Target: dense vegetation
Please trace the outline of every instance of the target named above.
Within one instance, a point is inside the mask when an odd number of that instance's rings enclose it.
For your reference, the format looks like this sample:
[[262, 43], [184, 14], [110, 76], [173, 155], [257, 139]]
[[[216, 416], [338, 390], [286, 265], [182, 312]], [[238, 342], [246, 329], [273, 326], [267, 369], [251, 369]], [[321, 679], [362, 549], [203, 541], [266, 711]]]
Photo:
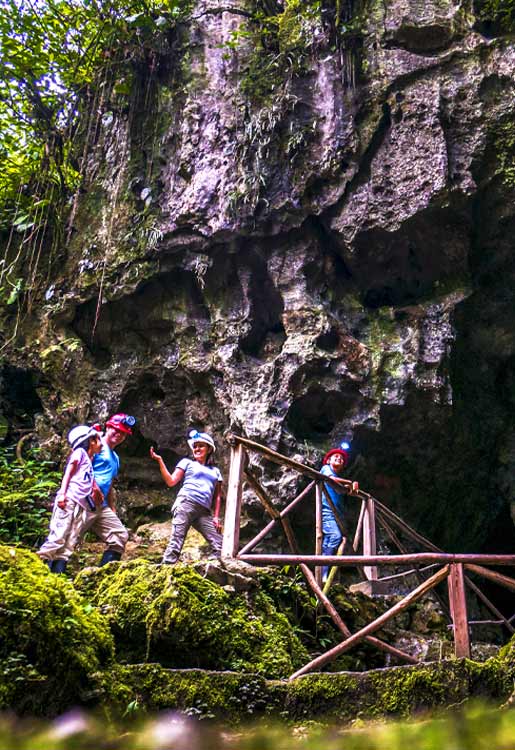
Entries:
[[60, 473], [55, 470], [54, 464], [43, 459], [37, 450], [31, 450], [22, 464], [14, 458], [14, 449], [0, 447], [0, 543], [21, 544], [32, 546], [42, 542], [47, 532], [51, 500], [60, 479]]
[[71, 230], [67, 222], [74, 215], [88, 149], [94, 141], [102, 112], [102, 101], [113, 93], [122, 98], [130, 94], [134, 66], [143, 61], [151, 67], [153, 54], [189, 7], [188, 0], [116, 0], [98, 3], [93, 0], [49, 0], [33, 3], [27, 0], [2, 0], [0, 7], [0, 228], [5, 248], [0, 268], [0, 301], [12, 306], [23, 295], [29, 308], [37, 289], [42, 288]]

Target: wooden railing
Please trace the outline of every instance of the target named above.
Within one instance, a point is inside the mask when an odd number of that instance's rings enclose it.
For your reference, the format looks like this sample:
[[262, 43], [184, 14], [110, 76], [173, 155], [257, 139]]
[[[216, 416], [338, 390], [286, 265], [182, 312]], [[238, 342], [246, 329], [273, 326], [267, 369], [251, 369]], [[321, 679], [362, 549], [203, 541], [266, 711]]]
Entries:
[[[232, 435], [230, 439], [231, 453], [222, 552], [223, 558], [236, 558], [255, 565], [298, 565], [308, 585], [344, 637], [342, 642], [310, 662], [292, 675], [292, 679], [324, 665], [363, 640], [405, 662], [418, 663], [416, 658], [375, 637], [373, 633], [382, 628], [385, 623], [432, 590], [452, 622], [456, 657], [470, 657], [469, 624], [467, 614], [466, 590], [467, 586], [513, 635], [515, 628], [466, 574], [473, 573], [515, 592], [515, 579], [491, 570], [486, 566], [515, 566], [515, 555], [447, 554], [416, 531], [386, 506], [371, 495], [361, 490], [355, 491], [352, 481], [347, 479], [347, 488], [361, 505], [353, 541], [348, 541], [345, 525], [326, 490], [326, 483], [339, 487], [331, 479], [312, 468], [248, 439]], [[407, 573], [416, 575], [419, 583], [417, 587], [374, 621], [352, 635], [328, 596], [332, 577], [339, 567], [358, 567], [367, 582], [378, 582], [379, 567], [392, 566], [412, 566]], [[312, 481], [280, 512], [249, 466], [249, 451], [257, 453], [270, 461], [294, 470]], [[263, 529], [240, 549], [240, 521], [243, 482], [254, 491], [271, 520]], [[315, 555], [301, 554], [289, 517], [292, 510], [315, 492]], [[336, 556], [321, 555], [322, 530], [322, 499], [324, 495], [332, 508], [345, 540]], [[252, 554], [252, 550], [277, 526], [281, 526], [291, 554]], [[380, 528], [400, 554], [376, 555], [376, 533]], [[424, 552], [408, 553], [401, 536], [423, 548]], [[446, 580], [449, 606], [434, 588]], [[439, 568], [425, 580], [420, 566], [426, 564]], [[332, 566], [327, 585], [322, 589], [322, 566]], [[399, 574], [381, 579], [388, 581]], [[353, 554], [343, 554], [347, 547]]]

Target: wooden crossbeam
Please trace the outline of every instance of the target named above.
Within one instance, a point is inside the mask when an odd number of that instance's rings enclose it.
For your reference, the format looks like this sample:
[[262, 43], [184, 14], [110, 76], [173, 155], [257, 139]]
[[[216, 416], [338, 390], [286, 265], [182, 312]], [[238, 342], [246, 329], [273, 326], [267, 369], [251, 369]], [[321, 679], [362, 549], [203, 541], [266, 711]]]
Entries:
[[[407, 550], [395, 533], [381, 511], [379, 509], [377, 516], [380, 525], [382, 526], [393, 543], [402, 554], [407, 554]], [[447, 617], [450, 621], [450, 614], [448, 606], [441, 596], [435, 590], [434, 594]], [[421, 574], [419, 567], [415, 567], [414, 572], [418, 581], [420, 583], [424, 580]], [[381, 580], [385, 580], [383, 577]]]
[[[315, 578], [307, 565], [301, 564], [300, 567], [305, 577], [308, 584], [317, 598], [324, 607], [337, 627], [347, 639], [351, 636], [351, 632], [344, 622], [334, 606], [321, 589], [317, 583]], [[403, 661], [413, 664], [419, 663], [416, 658], [373, 636], [365, 636], [365, 640], [370, 644], [385, 652], [389, 653]]]
[[[242, 548], [239, 554], [240, 556], [249, 553], [276, 525], [279, 521], [279, 518], [274, 518], [251, 540]], [[289, 513], [304, 499], [308, 496], [313, 489], [315, 482], [313, 481], [293, 500], [279, 513], [281, 520]]]
[[298, 553], [298, 545], [288, 516], [281, 516], [281, 514], [273, 505], [268, 495], [251, 470], [247, 468], [245, 472], [246, 479], [267, 512], [274, 521], [281, 523], [282, 527], [290, 548], [293, 553]]
[[[466, 563], [466, 569], [511, 590], [515, 591], [515, 579], [501, 574], [495, 571], [492, 571], [479, 565], [473, 564], [473, 560], [470, 563]], [[492, 564], [502, 564], [504, 563], [494, 563]]]
[[468, 576], [465, 576], [465, 583], [494, 615], [499, 618], [501, 624], [502, 624], [513, 634], [515, 634], [515, 629], [511, 623], [511, 620], [507, 619], [495, 606]]
[[515, 555], [468, 554], [424, 552], [425, 553], [412, 553], [404, 555], [348, 555], [340, 557], [336, 556], [257, 554], [241, 554], [237, 556], [243, 560], [260, 565], [275, 564], [282, 565], [286, 564], [331, 565], [345, 566], [380, 565], [411, 565], [421, 563], [439, 563], [443, 564], [458, 563], [464, 563], [468, 568], [510, 588], [515, 588], [515, 579], [509, 578], [480, 567], [481, 562], [485, 565], [515, 566]]
[[361, 641], [367, 636], [380, 629], [387, 622], [420, 598], [432, 588], [445, 579], [449, 573], [449, 566], [446, 565], [426, 581], [386, 612], [371, 623], [355, 633], [340, 644], [314, 659], [292, 675], [289, 679], [292, 680], [306, 673], [323, 666]]

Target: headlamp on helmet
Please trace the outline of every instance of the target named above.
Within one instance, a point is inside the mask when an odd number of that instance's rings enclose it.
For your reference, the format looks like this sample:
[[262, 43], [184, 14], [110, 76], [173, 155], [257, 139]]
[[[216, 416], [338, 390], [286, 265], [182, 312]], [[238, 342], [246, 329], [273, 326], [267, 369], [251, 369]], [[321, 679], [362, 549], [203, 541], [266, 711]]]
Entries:
[[123, 413], [119, 413], [110, 417], [106, 424], [107, 427], [111, 427], [119, 431], [132, 436], [132, 429], [136, 423], [136, 418], [130, 415]]

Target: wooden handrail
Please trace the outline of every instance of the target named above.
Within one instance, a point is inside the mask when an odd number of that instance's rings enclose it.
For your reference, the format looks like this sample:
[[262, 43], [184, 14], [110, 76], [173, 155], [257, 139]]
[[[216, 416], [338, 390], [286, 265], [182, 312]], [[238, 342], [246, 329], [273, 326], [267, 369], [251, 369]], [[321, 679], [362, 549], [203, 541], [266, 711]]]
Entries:
[[[489, 565], [515, 566], [515, 555], [505, 555], [434, 553], [415, 553], [402, 555], [375, 555], [363, 556], [349, 555], [341, 557], [334, 555], [330, 556], [316, 555], [289, 555], [267, 554], [239, 554], [238, 559], [259, 565], [278, 564], [283, 565], [304, 563], [310, 565], [348, 566], [379, 565], [411, 565], [418, 562], [423, 563], [461, 563], [466, 564], [468, 569], [473, 570], [471, 566], [476, 564]], [[491, 574], [491, 579], [515, 589], [515, 580], [503, 576]], [[505, 579], [502, 583], [501, 578]]]
[[[515, 628], [464, 573], [464, 568], [515, 591], [515, 579], [491, 570], [483, 566], [515, 566], [515, 555], [446, 553], [414, 529], [390, 509], [364, 490], [352, 491], [353, 483], [350, 479], [343, 480], [349, 497], [356, 497], [362, 501], [360, 514], [353, 545], [355, 555], [321, 555], [321, 501], [324, 494], [342, 532], [343, 524], [327, 490], [328, 485], [341, 491], [342, 480], [335, 482], [331, 477], [256, 442], [236, 435], [231, 435], [232, 455], [226, 517], [227, 524], [222, 553], [224, 557], [236, 557], [242, 561], [258, 565], [299, 565], [308, 585], [345, 638], [344, 642], [318, 657], [292, 675], [292, 679], [326, 663], [358, 642], [363, 640], [406, 661], [413, 662], [417, 660], [370, 634], [449, 575], [449, 597], [453, 619], [456, 656], [466, 656], [470, 654], [465, 586], [469, 587], [512, 633]], [[321, 566], [340, 567], [356, 567], [371, 579], [377, 577], [376, 566], [415, 566], [415, 574], [420, 578], [419, 564], [444, 564], [445, 566], [372, 623], [352, 635], [321, 587]], [[314, 480], [285, 509], [278, 511], [257, 478], [247, 466], [246, 449], [257, 452], [272, 462], [287, 467]], [[295, 536], [287, 515], [312, 489], [315, 485], [317, 492], [316, 555], [299, 555]], [[239, 537], [239, 518], [243, 475], [245, 471], [250, 485], [273, 520], [237, 553]], [[248, 554], [277, 523], [282, 525], [290, 550], [290, 555]], [[401, 554], [375, 555], [376, 513], [386, 532]], [[421, 546], [427, 551], [416, 553], [407, 553], [396, 532]], [[363, 533], [363, 555], [357, 555], [357, 541]], [[315, 566], [315, 575], [308, 567]], [[441, 605], [446, 608], [438, 594]]]
[[[228, 440], [238, 443], [267, 457], [271, 461], [280, 465], [284, 465], [295, 470], [299, 473], [307, 476], [315, 480], [321, 480], [328, 483], [337, 489], [341, 489], [341, 483], [336, 483], [328, 476], [306, 465], [289, 458], [267, 447], [248, 439], [235, 435], [230, 435]], [[352, 487], [352, 480], [344, 480], [348, 483], [349, 489]], [[361, 493], [356, 493], [356, 495], [349, 495], [349, 497], [356, 497]]]

